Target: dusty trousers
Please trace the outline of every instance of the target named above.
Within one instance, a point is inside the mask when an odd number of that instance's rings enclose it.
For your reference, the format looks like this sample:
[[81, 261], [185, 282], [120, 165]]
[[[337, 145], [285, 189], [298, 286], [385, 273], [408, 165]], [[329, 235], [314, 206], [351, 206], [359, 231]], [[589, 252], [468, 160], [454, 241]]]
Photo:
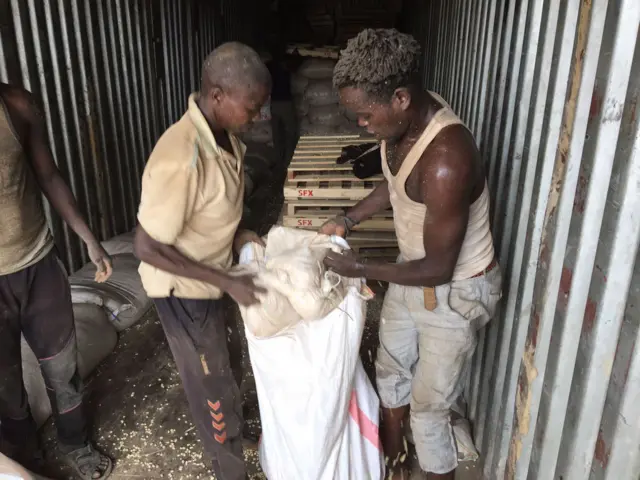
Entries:
[[83, 447], [87, 440], [87, 426], [82, 404], [82, 387], [77, 365], [77, 349], [70, 289], [67, 276], [54, 251], [35, 264], [15, 273], [0, 276], [0, 433], [2, 441], [18, 449], [32, 442], [36, 434], [36, 425], [31, 415], [22, 377], [21, 338], [22, 334], [38, 359], [51, 403], [60, 443], [66, 449], [71, 450]]
[[216, 478], [220, 480], [243, 480], [247, 477], [243, 454], [243, 426], [242, 403], [239, 391], [240, 378], [234, 378], [234, 372], [231, 367], [230, 350], [234, 357], [234, 366], [240, 363], [235, 361], [237, 356], [241, 356], [241, 344], [230, 337], [232, 348], [227, 345], [228, 337], [236, 332], [231, 305], [225, 298], [217, 300], [199, 300], [168, 297], [154, 300], [164, 330], [181, 378], [194, 422], [206, 452], [210, 456]]

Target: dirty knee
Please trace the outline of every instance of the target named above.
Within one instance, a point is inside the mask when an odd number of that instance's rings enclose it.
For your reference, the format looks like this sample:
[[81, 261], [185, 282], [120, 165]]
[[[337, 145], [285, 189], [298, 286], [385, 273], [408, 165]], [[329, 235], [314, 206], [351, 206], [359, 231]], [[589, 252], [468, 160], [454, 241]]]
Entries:
[[82, 402], [82, 384], [77, 365], [77, 358], [75, 344], [75, 337], [58, 354], [52, 357], [39, 360], [41, 368], [50, 397], [55, 400], [56, 406], [56, 410], [60, 413], [65, 413], [79, 406]]

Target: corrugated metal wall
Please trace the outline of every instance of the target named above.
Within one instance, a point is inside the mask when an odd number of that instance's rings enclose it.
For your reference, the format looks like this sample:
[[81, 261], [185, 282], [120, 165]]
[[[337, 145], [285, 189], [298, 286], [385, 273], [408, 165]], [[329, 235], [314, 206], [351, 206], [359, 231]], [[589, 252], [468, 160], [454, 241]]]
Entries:
[[640, 479], [640, 310], [640, 265], [636, 264], [640, 227], [640, 125], [637, 108], [640, 85], [640, 50], [638, 38], [640, 3], [636, 0], [520, 0], [433, 0], [424, 6], [426, 23], [415, 30], [426, 46], [425, 84], [449, 99], [477, 136], [485, 159], [493, 198], [493, 227], [501, 264], [505, 272], [505, 296], [500, 317], [481, 334], [476, 366], [469, 379], [468, 394], [475, 435], [485, 461], [484, 473], [487, 479]]
[[[210, 2], [188, 0], [0, 0], [0, 80], [23, 86], [34, 93], [45, 113], [51, 147], [60, 170], [68, 181], [92, 229], [103, 239], [130, 230], [134, 225], [139, 196], [141, 174], [147, 157], [161, 131], [183, 113], [188, 93], [198, 84], [201, 59], [214, 47], [214, 13]], [[56, 242], [69, 268], [75, 270], [88, 260], [79, 239], [53, 214], [51, 218]]]
[[216, 10], [219, 16], [219, 22], [220, 28], [218, 29], [217, 44], [229, 41], [238, 41], [255, 47], [254, 40], [254, 29], [262, 30], [267, 27], [259, 23], [269, 17], [260, 18], [259, 14], [265, 14], [269, 11], [268, 4], [271, 2], [260, 2], [260, 0], [220, 0], [212, 3], [217, 4]]

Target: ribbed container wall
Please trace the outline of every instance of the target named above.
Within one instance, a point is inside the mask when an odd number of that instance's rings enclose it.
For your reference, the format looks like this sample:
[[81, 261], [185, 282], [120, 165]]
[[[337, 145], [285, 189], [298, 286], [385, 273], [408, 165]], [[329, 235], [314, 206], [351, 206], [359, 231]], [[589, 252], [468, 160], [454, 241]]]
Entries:
[[179, 120], [186, 110], [189, 95], [199, 88], [203, 61], [218, 43], [216, 37], [217, 33], [215, 26], [218, 21], [216, 7], [216, 3], [205, 0], [154, 0], [151, 6], [157, 11], [158, 25], [158, 37], [161, 37], [160, 47], [157, 55], [163, 68], [159, 81], [161, 85], [161, 105], [165, 106], [164, 129]]
[[519, 0], [433, 0], [424, 5], [423, 25], [413, 29], [425, 46], [425, 85], [446, 97], [475, 134], [481, 148], [492, 193], [493, 230], [504, 275], [504, 296], [501, 314], [480, 336], [475, 365], [468, 382], [467, 396], [477, 444], [481, 448], [486, 479], [640, 479], [640, 309], [640, 265], [636, 262], [640, 235], [640, 129], [637, 107], [640, 84], [640, 50], [638, 38], [640, 3], [636, 0]]
[[210, 2], [218, 5], [217, 9], [220, 19], [220, 27], [218, 31], [217, 42], [218, 44], [229, 41], [238, 41], [250, 45], [255, 48], [260, 47], [255, 45], [254, 41], [255, 37], [253, 28], [261, 30], [266, 27], [260, 25], [260, 21], [265, 19], [257, 18], [257, 13], [265, 11], [267, 5], [258, 5], [259, 0], [221, 0], [218, 2]]
[[[161, 132], [184, 112], [188, 93], [197, 87], [201, 60], [214, 46], [213, 10], [209, 2], [164, 0], [0, 0], [0, 80], [24, 87], [32, 93], [44, 112], [50, 145], [58, 166], [70, 186], [91, 228], [103, 239], [128, 231], [134, 227], [140, 192], [140, 180], [146, 159]], [[54, 215], [48, 212], [57, 245], [69, 269], [74, 272], [88, 260], [80, 240]]]

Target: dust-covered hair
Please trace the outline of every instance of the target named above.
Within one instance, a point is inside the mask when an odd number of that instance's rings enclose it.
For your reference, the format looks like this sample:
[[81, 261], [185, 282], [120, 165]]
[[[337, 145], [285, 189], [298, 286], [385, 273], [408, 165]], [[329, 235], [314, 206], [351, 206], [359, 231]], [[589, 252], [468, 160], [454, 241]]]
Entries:
[[335, 88], [353, 87], [360, 88], [375, 98], [385, 101], [389, 100], [396, 89], [402, 87], [410, 87], [417, 83], [421, 46], [411, 35], [401, 33], [395, 29], [366, 29], [348, 42], [346, 49], [342, 50], [340, 58], [334, 70], [333, 79]]
[[214, 87], [230, 90], [241, 88], [249, 92], [257, 86], [271, 88], [271, 77], [267, 68], [257, 52], [250, 47], [239, 42], [228, 42], [221, 45], [211, 52], [205, 60], [202, 71], [202, 89], [204, 93]]

